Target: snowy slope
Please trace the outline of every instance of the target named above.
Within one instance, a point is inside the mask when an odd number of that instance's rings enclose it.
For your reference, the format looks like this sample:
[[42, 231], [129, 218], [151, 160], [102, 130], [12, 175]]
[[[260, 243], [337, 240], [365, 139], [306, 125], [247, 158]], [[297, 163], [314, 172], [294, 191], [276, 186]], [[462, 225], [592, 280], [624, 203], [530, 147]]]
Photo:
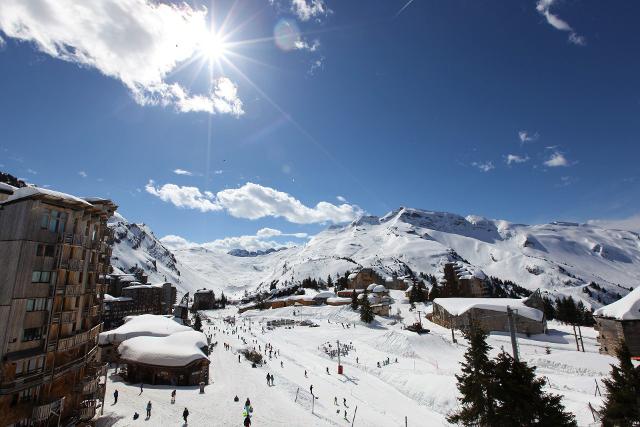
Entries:
[[[255, 257], [240, 257], [199, 246], [167, 250], [145, 226], [124, 225], [133, 239], [125, 239], [123, 248], [117, 248], [115, 266], [130, 268], [131, 263], [124, 260], [128, 257], [148, 266], [155, 258], [158, 272], [152, 271], [152, 275], [169, 273], [185, 290], [205, 287], [235, 295], [276, 282], [280, 286], [309, 277], [321, 279], [366, 267], [375, 268], [382, 276], [426, 273], [439, 275], [443, 262], [455, 260], [468, 263], [470, 269], [477, 268], [489, 275], [512, 281], [531, 290], [543, 288], [555, 293], [571, 294], [597, 306], [601, 305], [581, 291], [591, 280], [608, 290], [608, 295], [618, 293], [624, 296], [640, 281], [640, 236], [634, 232], [604, 229], [593, 225], [566, 223], [555, 223], [531, 226], [473, 216], [463, 217], [455, 214], [400, 208], [380, 218], [368, 216], [344, 226], [333, 226], [313, 237], [307, 244]], [[602, 300], [609, 303], [611, 298], [604, 294]], [[142, 233], [141, 245], [134, 244]], [[180, 272], [180, 276], [171, 268], [172, 264]], [[172, 261], [170, 253], [176, 256]]]

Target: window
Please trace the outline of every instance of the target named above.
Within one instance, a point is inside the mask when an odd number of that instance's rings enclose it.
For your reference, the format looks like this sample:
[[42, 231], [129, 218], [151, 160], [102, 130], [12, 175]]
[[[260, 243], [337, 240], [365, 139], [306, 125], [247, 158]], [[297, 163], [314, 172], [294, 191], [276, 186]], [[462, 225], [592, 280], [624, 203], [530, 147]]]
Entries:
[[33, 387], [23, 390], [18, 393], [18, 402], [25, 402], [32, 401], [36, 400], [37, 396], [38, 396], [39, 386], [35, 387]]
[[42, 356], [27, 359], [16, 361], [16, 375], [22, 374], [26, 374], [42, 370], [44, 363], [44, 359], [45, 358]]
[[38, 340], [42, 338], [42, 327], [37, 327], [39, 328], [30, 328], [24, 329], [23, 334], [23, 342]]
[[41, 256], [49, 257], [53, 257], [55, 252], [55, 247], [54, 245], [50, 245], [38, 244], [37, 247], [36, 252], [36, 256], [43, 257]]
[[26, 310], [28, 312], [49, 310], [51, 307], [51, 300], [44, 298], [37, 298], [33, 299], [27, 299]]
[[44, 209], [41, 219], [41, 229], [47, 229], [52, 232], [64, 232], [64, 227], [66, 219], [66, 213], [55, 210]]
[[50, 271], [33, 271], [32, 274], [32, 283], [49, 283], [51, 280], [52, 276], [52, 272]]

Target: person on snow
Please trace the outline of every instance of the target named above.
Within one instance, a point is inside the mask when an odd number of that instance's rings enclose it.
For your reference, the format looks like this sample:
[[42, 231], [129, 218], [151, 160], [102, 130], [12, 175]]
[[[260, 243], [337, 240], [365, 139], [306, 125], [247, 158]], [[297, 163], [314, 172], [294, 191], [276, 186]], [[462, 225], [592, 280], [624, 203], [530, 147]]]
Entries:
[[268, 372], [266, 377], [267, 381], [267, 385], [270, 386], [271, 377], [269, 373]]
[[244, 419], [244, 427], [250, 427], [251, 425], [251, 421], [250, 416], [247, 415]]
[[151, 414], [151, 412], [152, 406], [151, 401], [148, 401], [146, 408], [147, 418], [150, 418]]
[[310, 385], [310, 392], [312, 396], [314, 396], [313, 391], [313, 385]]
[[140, 386], [140, 395], [142, 394], [143, 390], [143, 383], [141, 383]]
[[175, 402], [176, 394], [176, 390], [174, 389], [171, 394], [171, 403], [174, 404]]
[[345, 407], [347, 407], [346, 398], [343, 398], [343, 403]]
[[133, 419], [136, 420], [139, 418], [139, 414], [136, 412], [134, 412]]
[[334, 396], [334, 405], [338, 406], [336, 405], [338, 405], [337, 399], [338, 398]]
[[326, 369], [326, 373], [329, 374], [331, 373], [329, 373], [329, 369], [327, 366]]
[[238, 363], [242, 362], [241, 361], [240, 354], [238, 354]]
[[113, 394], [114, 400], [114, 405], [117, 404], [118, 399], [118, 395], [119, 393], [117, 389], [116, 389]]
[[305, 378], [307, 378], [307, 372], [305, 369], [304, 374]]
[[183, 412], [183, 418], [186, 425], [188, 423], [187, 418], [188, 420], [189, 413], [188, 408], [187, 410], [186, 406]]
[[281, 368], [283, 368], [283, 361], [281, 361]]
[[252, 413], [253, 411], [253, 409], [250, 402], [249, 398], [247, 398], [245, 404], [245, 408], [244, 406], [245, 411], [248, 415]]

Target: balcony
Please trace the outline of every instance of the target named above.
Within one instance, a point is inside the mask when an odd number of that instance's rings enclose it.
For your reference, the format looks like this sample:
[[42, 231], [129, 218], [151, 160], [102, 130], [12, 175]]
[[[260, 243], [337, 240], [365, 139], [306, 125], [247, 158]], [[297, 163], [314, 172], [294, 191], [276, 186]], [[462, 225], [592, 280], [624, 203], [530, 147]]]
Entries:
[[57, 312], [59, 313], [54, 313], [52, 319], [54, 324], [55, 323], [63, 323], [63, 324], [76, 322], [77, 316], [77, 311], [73, 310], [66, 310], [68, 311]]
[[84, 344], [91, 340], [95, 340], [101, 329], [101, 324], [95, 326], [89, 330], [70, 337], [62, 338], [58, 339], [57, 344], [57, 351], [65, 351], [76, 347]]
[[71, 271], [82, 271], [84, 266], [84, 260], [72, 259], [68, 259], [66, 260], [61, 260], [59, 266], [59, 268]]
[[81, 381], [80, 383], [76, 385], [75, 389], [80, 392], [84, 395], [94, 394], [98, 389], [100, 384], [100, 380], [99, 376], [94, 378], [87, 378]]
[[59, 236], [59, 242], [64, 244], [76, 246], [83, 246], [84, 241], [85, 237], [79, 234], [68, 233], [64, 233], [60, 235]]
[[58, 415], [63, 411], [64, 407], [64, 403], [65, 397], [62, 397], [51, 402], [33, 407], [32, 417], [32, 421], [37, 422], [45, 421], [53, 414]]
[[63, 288], [64, 290], [64, 296], [79, 296], [83, 294], [83, 290], [81, 285], [68, 285]]

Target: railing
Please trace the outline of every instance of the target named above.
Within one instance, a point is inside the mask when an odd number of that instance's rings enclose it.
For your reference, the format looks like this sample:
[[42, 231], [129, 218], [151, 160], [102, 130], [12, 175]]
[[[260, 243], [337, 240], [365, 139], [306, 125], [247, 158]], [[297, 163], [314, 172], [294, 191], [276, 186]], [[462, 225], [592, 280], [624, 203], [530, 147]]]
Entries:
[[99, 376], [94, 378], [85, 379], [77, 385], [76, 390], [80, 391], [84, 395], [92, 394], [97, 392], [100, 381]]
[[62, 243], [70, 245], [78, 246], [82, 246], [84, 242], [84, 236], [83, 236], [79, 234], [68, 233], [64, 233], [59, 236], [59, 242]]
[[64, 269], [72, 271], [81, 271], [83, 268], [84, 264], [84, 260], [72, 259], [68, 259], [66, 260], [61, 260], [59, 264], [61, 269]]
[[58, 343], [57, 350], [62, 351], [68, 350], [83, 344], [92, 339], [95, 339], [100, 332], [101, 326], [100, 324], [93, 327], [93, 328], [88, 331], [80, 333], [71, 337], [63, 338], [58, 339]]
[[83, 290], [81, 285], [68, 285], [64, 287], [64, 292], [65, 296], [77, 296], [82, 295], [83, 291]]
[[[65, 397], [63, 397], [46, 404], [35, 406], [32, 413], [32, 421], [37, 422], [43, 421], [48, 419], [52, 413], [59, 414], [63, 411], [64, 407], [64, 403]], [[95, 413], [95, 407], [94, 410]]]
[[60, 322], [61, 323], [70, 323], [75, 322], [76, 318], [76, 313], [78, 313], [74, 310], [67, 310], [69, 311], [64, 311], [56, 313], [54, 313], [52, 319], [54, 323]]
[[95, 305], [90, 308], [89, 313], [90, 316], [97, 316], [99, 313], [100, 307], [99, 305]]
[[78, 412], [78, 416], [80, 420], [85, 422], [90, 420], [95, 417], [96, 413], [96, 406], [87, 406], [89, 407], [84, 407], [79, 409]]

